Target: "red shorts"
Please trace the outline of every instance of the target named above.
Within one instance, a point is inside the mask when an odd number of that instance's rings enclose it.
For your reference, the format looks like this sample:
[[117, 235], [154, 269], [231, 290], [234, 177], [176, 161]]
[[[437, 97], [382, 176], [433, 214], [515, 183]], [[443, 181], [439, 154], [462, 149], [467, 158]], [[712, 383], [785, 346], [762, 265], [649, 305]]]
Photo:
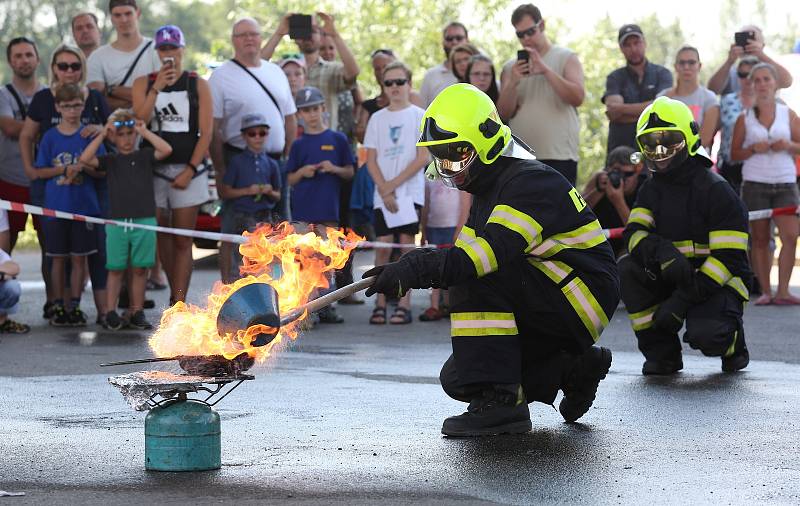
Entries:
[[[9, 200], [7, 201], [29, 204], [30, 200], [29, 188], [17, 185], [0, 180], [0, 199]], [[24, 230], [27, 220], [28, 214], [9, 210], [8, 214], [10, 233], [15, 235]], [[40, 216], [33, 216], [35, 230], [40, 230]]]

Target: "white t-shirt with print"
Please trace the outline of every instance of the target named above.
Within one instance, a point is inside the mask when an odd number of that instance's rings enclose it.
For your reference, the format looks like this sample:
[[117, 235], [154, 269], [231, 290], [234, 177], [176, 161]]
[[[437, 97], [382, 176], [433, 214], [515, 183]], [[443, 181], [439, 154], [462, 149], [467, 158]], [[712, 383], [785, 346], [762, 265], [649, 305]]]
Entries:
[[126, 52], [113, 48], [110, 44], [102, 45], [91, 54], [87, 62], [88, 70], [86, 83], [101, 82], [108, 85], [131, 87], [136, 78], [158, 71], [161, 67], [161, 63], [152, 43], [144, 52], [125, 83], [120, 83], [146, 43], [153, 40], [144, 36], [141, 43], [134, 51]]
[[287, 78], [279, 66], [262, 59], [260, 67], [248, 67], [249, 71], [269, 90], [277, 103], [280, 110], [276, 109], [275, 104], [256, 81], [234, 62], [228, 61], [216, 69], [209, 79], [213, 105], [213, 118], [222, 120], [223, 141], [237, 148], [244, 149], [247, 145], [240, 132], [242, 116], [259, 112], [264, 116], [269, 127], [269, 132], [265, 145], [265, 151], [269, 153], [279, 153], [284, 150], [285, 140], [285, 116], [296, 113], [296, 107]]
[[[397, 111], [392, 111], [387, 108], [381, 109], [371, 116], [368, 123], [364, 140], [364, 146], [369, 149], [375, 149], [377, 153], [377, 164], [385, 180], [391, 180], [402, 172], [416, 157], [417, 148], [415, 143], [419, 140], [421, 122], [425, 111], [417, 106], [410, 105], [404, 109]], [[398, 199], [409, 195], [415, 204], [424, 205], [424, 168], [407, 180], [396, 189], [395, 193]], [[382, 201], [376, 187], [374, 195], [374, 208], [380, 208]]]

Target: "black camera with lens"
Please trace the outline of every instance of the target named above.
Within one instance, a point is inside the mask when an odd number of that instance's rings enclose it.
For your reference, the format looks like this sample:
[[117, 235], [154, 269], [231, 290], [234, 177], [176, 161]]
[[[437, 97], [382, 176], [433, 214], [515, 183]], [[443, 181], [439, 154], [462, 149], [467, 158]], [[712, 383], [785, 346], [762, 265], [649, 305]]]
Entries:
[[621, 186], [623, 178], [622, 174], [617, 170], [613, 170], [608, 172], [608, 180], [611, 185], [615, 188], [619, 188]]

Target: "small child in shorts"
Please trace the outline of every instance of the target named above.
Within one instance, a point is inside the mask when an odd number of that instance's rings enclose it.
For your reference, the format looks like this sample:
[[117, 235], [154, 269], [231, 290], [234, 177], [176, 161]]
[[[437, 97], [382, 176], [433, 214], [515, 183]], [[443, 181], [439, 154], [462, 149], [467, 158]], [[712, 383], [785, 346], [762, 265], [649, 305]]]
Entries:
[[[219, 194], [222, 199], [227, 200], [232, 207], [233, 219], [233, 230], [240, 234], [246, 230], [252, 232], [259, 223], [272, 223], [276, 222], [275, 207], [281, 196], [281, 188], [280, 169], [277, 162], [266, 154], [263, 148], [269, 134], [269, 126], [262, 114], [247, 114], [242, 118], [241, 132], [247, 146], [244, 151], [232, 157], [227, 165], [223, 180], [219, 188]], [[235, 247], [233, 256], [235, 263], [231, 275], [238, 277], [241, 256], [237, 247]], [[229, 283], [234, 280], [222, 280]]]
[[[108, 179], [110, 219], [139, 224], [156, 225], [156, 211], [153, 181], [153, 170], [157, 161], [167, 158], [172, 152], [171, 146], [156, 134], [148, 130], [143, 122], [136, 119], [130, 110], [118, 109], [111, 115], [103, 132], [92, 140], [79, 159], [84, 165], [94, 169], [95, 173]], [[143, 308], [148, 269], [154, 265], [156, 250], [156, 231], [115, 225], [107, 225], [106, 230], [107, 262], [106, 267], [109, 271], [107, 286], [107, 298], [108, 310], [104, 327], [111, 330], [119, 330], [126, 324], [116, 310], [125, 271], [130, 263], [132, 275], [128, 288], [130, 304], [130, 317], [127, 323], [130, 327], [145, 330], [153, 328], [144, 313]], [[115, 145], [118, 152], [97, 157], [96, 154], [106, 139]], [[151, 147], [137, 149], [139, 136], [150, 143]]]

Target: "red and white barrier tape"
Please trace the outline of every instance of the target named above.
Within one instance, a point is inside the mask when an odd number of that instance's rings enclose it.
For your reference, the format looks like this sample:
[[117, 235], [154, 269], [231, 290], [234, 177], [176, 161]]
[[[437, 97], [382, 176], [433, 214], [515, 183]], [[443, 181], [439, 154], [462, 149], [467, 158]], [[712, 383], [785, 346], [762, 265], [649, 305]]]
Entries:
[[[43, 216], [107, 225], [115, 225], [123, 227], [138, 228], [176, 235], [241, 244], [247, 243], [246, 238], [240, 235], [166, 227], [128, 222], [87, 216], [79, 214], [60, 211], [0, 199], [0, 209], [17, 212], [21, 212]], [[774, 216], [800, 214], [800, 206], [749, 211], [749, 221], [770, 218]], [[413, 244], [367, 241], [359, 242], [358, 248], [407, 248], [418, 247]], [[618, 239], [622, 237], [624, 227], [609, 229], [604, 229], [603, 233], [610, 239]], [[428, 245], [419, 247], [430, 248], [444, 248], [452, 246], [451, 244], [435, 245]]]

